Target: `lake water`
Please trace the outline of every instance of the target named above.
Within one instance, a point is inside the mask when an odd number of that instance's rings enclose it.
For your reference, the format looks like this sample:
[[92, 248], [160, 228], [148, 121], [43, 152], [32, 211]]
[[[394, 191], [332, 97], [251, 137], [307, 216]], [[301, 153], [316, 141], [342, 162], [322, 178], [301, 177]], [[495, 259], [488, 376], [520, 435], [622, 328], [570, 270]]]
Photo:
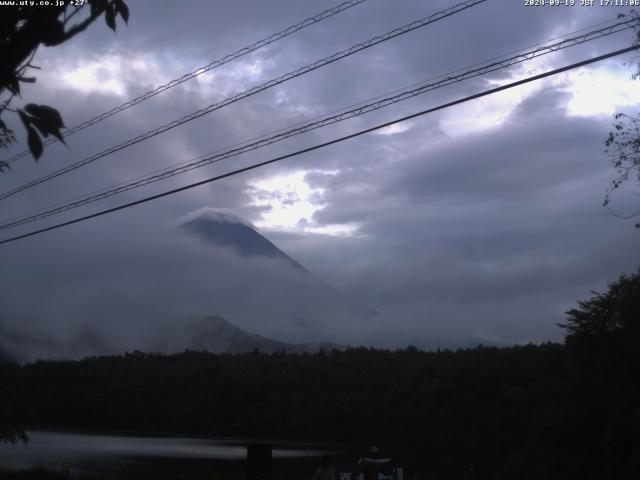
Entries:
[[[73, 478], [175, 478], [178, 474], [196, 478], [206, 474], [207, 478], [217, 478], [218, 474], [238, 478], [243, 474], [246, 455], [246, 442], [239, 440], [222, 440], [201, 438], [124, 436], [51, 432], [29, 432], [30, 441], [26, 446], [22, 444], [14, 445], [0, 444], [0, 469], [17, 470], [41, 467], [54, 470], [61, 470], [68, 464]], [[307, 471], [311, 470], [325, 450], [309, 445], [275, 443], [273, 449], [274, 474], [279, 466], [286, 466], [289, 471]]]

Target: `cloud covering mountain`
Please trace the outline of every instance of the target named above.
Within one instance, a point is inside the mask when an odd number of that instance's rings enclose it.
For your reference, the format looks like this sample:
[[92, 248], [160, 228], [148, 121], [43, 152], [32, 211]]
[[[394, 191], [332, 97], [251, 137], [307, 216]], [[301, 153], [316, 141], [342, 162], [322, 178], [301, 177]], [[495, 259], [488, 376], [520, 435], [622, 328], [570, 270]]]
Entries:
[[295, 344], [283, 342], [258, 335], [239, 328], [221, 317], [215, 316], [210, 316], [189, 323], [187, 327], [188, 333], [186, 348], [192, 350], [219, 353], [244, 353], [256, 351], [263, 353], [272, 353], [281, 352], [294, 353], [317, 352], [320, 348], [331, 349], [344, 347], [339, 345], [326, 342]]
[[[220, 315], [241, 327], [274, 340], [265, 341], [263, 347], [291, 343], [352, 343], [360, 341], [348, 322], [360, 318], [359, 325], [376, 322], [373, 312], [332, 288], [301, 266], [254, 229], [250, 224], [229, 211], [204, 208], [184, 217], [176, 224], [161, 228], [164, 239], [147, 245], [146, 256], [141, 254], [137, 264], [123, 262], [122, 258], [112, 257], [110, 270], [96, 271], [92, 282], [79, 283], [76, 270], [64, 270], [62, 263], [47, 265], [55, 278], [51, 293], [35, 302], [27, 302], [28, 285], [37, 290], [38, 278], [26, 278], [4, 294], [13, 301], [4, 303], [0, 320], [0, 348], [12, 357], [22, 361], [45, 357], [63, 358], [137, 350], [170, 352], [191, 348], [204, 348], [219, 351], [237, 351], [238, 345], [223, 346], [231, 337], [248, 346], [248, 334], [228, 336], [230, 328], [216, 329], [224, 338], [215, 339], [211, 324], [197, 320], [212, 314]], [[206, 332], [200, 343], [195, 340], [194, 332]], [[176, 264], [189, 266], [187, 276]], [[127, 281], [112, 282], [124, 274]]]

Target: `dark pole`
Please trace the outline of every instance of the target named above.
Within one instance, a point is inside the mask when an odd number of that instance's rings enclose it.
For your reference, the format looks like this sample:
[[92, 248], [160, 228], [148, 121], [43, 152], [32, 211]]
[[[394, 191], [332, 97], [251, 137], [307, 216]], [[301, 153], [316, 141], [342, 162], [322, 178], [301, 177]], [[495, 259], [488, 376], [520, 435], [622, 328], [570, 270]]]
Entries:
[[246, 470], [246, 476], [247, 480], [272, 480], [272, 446], [269, 444], [249, 444], [247, 447]]

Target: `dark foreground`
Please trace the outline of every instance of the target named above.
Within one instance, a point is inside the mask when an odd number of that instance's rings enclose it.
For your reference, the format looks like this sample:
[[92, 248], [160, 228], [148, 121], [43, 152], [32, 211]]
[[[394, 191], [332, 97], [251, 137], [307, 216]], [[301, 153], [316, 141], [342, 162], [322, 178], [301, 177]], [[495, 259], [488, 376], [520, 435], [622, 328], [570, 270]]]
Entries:
[[259, 442], [249, 439], [219, 439], [198, 437], [100, 434], [92, 433], [29, 431], [29, 445], [0, 445], [0, 464], [4, 470], [24, 470], [23, 475], [43, 475], [42, 471], [28, 472], [34, 468], [46, 469], [53, 472], [67, 471], [72, 478], [110, 480], [123, 478], [152, 479], [207, 478], [217, 475], [235, 479], [246, 470], [248, 450], [252, 451], [252, 459], [263, 451], [267, 464], [271, 464], [274, 472], [291, 475], [295, 478], [303, 478], [313, 473], [321, 456], [330, 452], [338, 465], [346, 465], [348, 469], [354, 468], [356, 457], [348, 451], [325, 445], [315, 445], [307, 443]]
[[[79, 362], [41, 362], [24, 366], [4, 363], [1, 374], [13, 384], [20, 406], [16, 408], [28, 424], [40, 427], [123, 429], [225, 435], [252, 435], [355, 443], [380, 445], [399, 463], [421, 478], [461, 478], [472, 464], [480, 478], [544, 478], [557, 478], [553, 472], [565, 471], [565, 478], [634, 478], [630, 476], [593, 476], [585, 469], [636, 469], [639, 436], [634, 436], [640, 424], [640, 398], [637, 378], [626, 378], [621, 370], [615, 377], [601, 364], [583, 364], [566, 345], [549, 344], [499, 349], [493, 348], [425, 353], [413, 349], [390, 351], [359, 349], [313, 355], [219, 355], [191, 352], [171, 356], [142, 354], [87, 359]], [[577, 469], [586, 474], [581, 477], [572, 475]]]
[[67, 480], [67, 475], [62, 472], [57, 472], [49, 470], [37, 468], [27, 470], [15, 471], [0, 470], [0, 477], [4, 480]]
[[[134, 480], [224, 480], [245, 478], [245, 467], [243, 463], [232, 461], [223, 461], [209, 462], [201, 460], [172, 459], [170, 460], [159, 460], [140, 466], [119, 470], [115, 468], [108, 473], [103, 470], [98, 473], [93, 473], [87, 470], [76, 470], [72, 466], [68, 475], [63, 468], [33, 468], [16, 471], [0, 470], [0, 480], [105, 480], [109, 479]], [[273, 464], [274, 480], [298, 480], [311, 479], [317, 464], [317, 459], [309, 460], [292, 460], [284, 461], [275, 459]]]
[[[598, 294], [568, 314], [566, 343], [430, 352], [410, 348], [394, 351], [361, 348], [310, 354], [263, 354], [221, 355], [193, 352], [170, 355], [136, 353], [120, 356], [90, 358], [80, 361], [45, 361], [22, 366], [11, 363], [0, 364], [0, 436], [11, 437], [11, 422], [38, 428], [158, 431], [215, 436], [284, 438], [360, 446], [377, 445], [399, 464], [406, 466], [406, 478], [471, 479], [604, 479], [623, 480], [640, 478], [640, 278], [637, 274], [614, 282], [606, 294]], [[237, 469], [233, 478], [240, 478], [243, 470]]]

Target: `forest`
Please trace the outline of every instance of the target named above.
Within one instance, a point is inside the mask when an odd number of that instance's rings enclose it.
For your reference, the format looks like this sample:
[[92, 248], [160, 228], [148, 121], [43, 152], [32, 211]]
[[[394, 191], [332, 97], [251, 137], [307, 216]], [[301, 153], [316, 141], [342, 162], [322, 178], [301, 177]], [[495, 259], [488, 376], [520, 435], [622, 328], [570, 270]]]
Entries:
[[418, 462], [436, 478], [458, 478], [463, 466], [474, 465], [477, 478], [632, 479], [640, 472], [640, 301], [640, 278], [637, 274], [614, 281], [606, 294], [597, 294], [568, 313], [566, 343], [434, 351], [421, 351], [413, 347], [395, 351], [367, 348], [325, 351], [315, 354], [255, 353], [235, 355], [190, 351], [172, 355], [136, 352], [118, 356], [86, 358], [80, 361], [41, 361], [24, 365], [7, 362], [0, 365], [0, 374], [5, 396], [11, 395], [8, 410], [28, 428], [49, 429], [83, 429], [299, 439], [377, 444], [408, 465]]

